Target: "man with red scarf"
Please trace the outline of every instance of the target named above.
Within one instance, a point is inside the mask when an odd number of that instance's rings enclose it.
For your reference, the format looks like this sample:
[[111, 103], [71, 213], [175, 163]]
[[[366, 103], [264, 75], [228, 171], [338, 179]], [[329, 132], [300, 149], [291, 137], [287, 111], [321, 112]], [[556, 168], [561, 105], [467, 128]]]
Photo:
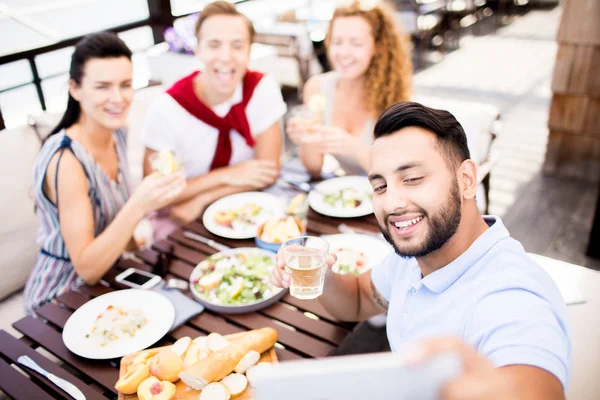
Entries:
[[184, 223], [196, 219], [204, 207], [219, 198], [237, 192], [260, 189], [270, 185], [277, 179], [281, 149], [281, 135], [280, 121], [286, 110], [279, 86], [273, 77], [249, 70], [250, 48], [254, 34], [253, 25], [228, 2], [218, 1], [206, 6], [200, 15], [196, 30], [198, 41], [197, 55], [205, 68], [178, 81], [153, 103], [147, 112], [142, 141], [146, 145], [144, 173], [151, 173], [150, 158], [157, 151], [170, 150], [183, 160], [188, 186], [172, 208], [164, 209], [151, 217], [156, 239], [164, 238], [178, 226], [173, 222]]

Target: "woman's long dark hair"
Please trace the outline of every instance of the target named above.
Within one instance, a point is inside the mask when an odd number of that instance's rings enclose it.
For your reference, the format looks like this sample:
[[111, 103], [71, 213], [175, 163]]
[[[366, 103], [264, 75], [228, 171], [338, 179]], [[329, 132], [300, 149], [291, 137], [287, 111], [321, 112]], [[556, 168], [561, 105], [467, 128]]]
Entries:
[[[71, 79], [80, 86], [82, 79], [85, 65], [90, 59], [97, 58], [110, 58], [127, 57], [130, 61], [133, 53], [122, 40], [115, 34], [111, 32], [100, 32], [88, 35], [78, 42], [72, 55], [69, 74]], [[66, 111], [58, 124], [51, 132], [46, 139], [55, 134], [73, 125], [79, 119], [81, 112], [81, 107], [78, 101], [73, 98], [69, 92]]]

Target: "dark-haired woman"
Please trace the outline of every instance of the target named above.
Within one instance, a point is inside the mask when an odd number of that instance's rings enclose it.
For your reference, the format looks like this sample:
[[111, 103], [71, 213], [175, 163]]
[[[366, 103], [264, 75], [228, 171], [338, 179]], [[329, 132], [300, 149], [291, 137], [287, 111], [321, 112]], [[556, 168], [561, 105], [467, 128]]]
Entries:
[[25, 289], [25, 305], [28, 313], [32, 313], [39, 306], [83, 283], [94, 284], [108, 271], [124, 250], [135, 246], [132, 236], [135, 228], [146, 213], [165, 206], [182, 192], [186, 184], [183, 174], [174, 174], [166, 176], [148, 175], [131, 195], [127, 168], [125, 122], [133, 95], [131, 50], [113, 33], [96, 33], [88, 36], [78, 43], [71, 58], [68, 105], [63, 118], [45, 142], [37, 158], [34, 171], [35, 202], [42, 222], [36, 238], [41, 251]]

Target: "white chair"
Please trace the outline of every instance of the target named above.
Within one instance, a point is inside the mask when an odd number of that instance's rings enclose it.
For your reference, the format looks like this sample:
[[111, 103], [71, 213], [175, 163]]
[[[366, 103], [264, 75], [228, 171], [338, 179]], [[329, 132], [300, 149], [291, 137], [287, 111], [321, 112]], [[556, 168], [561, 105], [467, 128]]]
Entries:
[[482, 186], [485, 197], [484, 201], [479, 205], [483, 212], [487, 214], [489, 202], [490, 184], [490, 174], [492, 169], [497, 163], [499, 159], [499, 154], [493, 150], [493, 143], [499, 133], [500, 125], [500, 115], [499, 111], [495, 106], [483, 103], [462, 101], [451, 99], [416, 95], [413, 100], [429, 107], [446, 110], [453, 114], [457, 120], [462, 126], [466, 134], [471, 157], [478, 164], [478, 181]]

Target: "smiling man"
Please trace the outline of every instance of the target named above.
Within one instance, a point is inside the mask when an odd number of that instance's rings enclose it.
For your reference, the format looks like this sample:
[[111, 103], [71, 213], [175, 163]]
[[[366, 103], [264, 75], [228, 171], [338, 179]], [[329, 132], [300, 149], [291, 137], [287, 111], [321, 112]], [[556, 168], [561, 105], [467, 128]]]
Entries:
[[[387, 310], [387, 332], [392, 351], [402, 352], [421, 340], [428, 352], [438, 348], [453, 349], [470, 357], [465, 364], [478, 366], [467, 371], [474, 385], [453, 385], [454, 389], [469, 390], [447, 398], [563, 399], [569, 375], [571, 356], [571, 347], [564, 301], [551, 278], [529, 258], [520, 243], [510, 237], [500, 218], [480, 215], [476, 203], [477, 169], [470, 157], [463, 128], [450, 113], [407, 102], [394, 105], [384, 112], [375, 126], [369, 178], [374, 192], [374, 209], [381, 230], [395, 250], [384, 262], [358, 277], [328, 273], [321, 302], [333, 315], [342, 320], [361, 321]], [[281, 268], [275, 268], [273, 281], [287, 287], [290, 279]], [[429, 341], [437, 337], [457, 338], [439, 343]]]

